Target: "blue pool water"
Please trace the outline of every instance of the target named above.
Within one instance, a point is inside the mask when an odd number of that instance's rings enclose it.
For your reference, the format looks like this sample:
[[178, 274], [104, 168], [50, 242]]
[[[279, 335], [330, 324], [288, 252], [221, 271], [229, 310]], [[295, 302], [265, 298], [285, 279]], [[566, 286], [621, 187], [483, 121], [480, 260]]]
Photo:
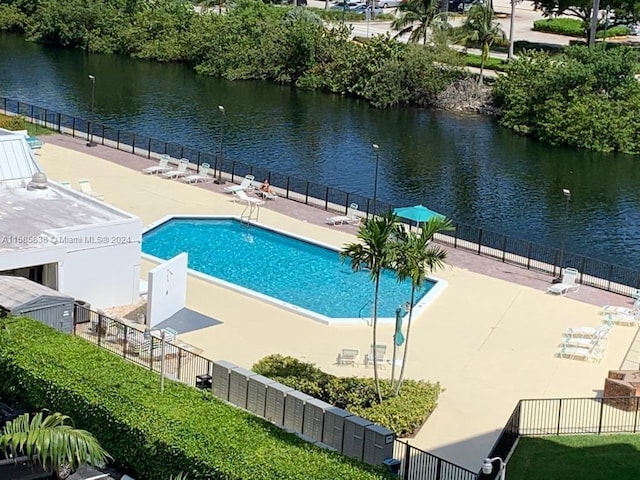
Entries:
[[[348, 261], [342, 262], [337, 251], [326, 248], [253, 225], [249, 226], [233, 219], [206, 219], [174, 218], [144, 234], [142, 248], [144, 253], [166, 260], [184, 252], [188, 252], [188, 265], [191, 269], [307, 310], [332, 318], [349, 318], [370, 317], [371, 305], [361, 310], [373, 298], [373, 284], [367, 272], [353, 273]], [[410, 300], [411, 286], [409, 282], [399, 283], [392, 272], [384, 271], [380, 286], [379, 317], [394, 317], [397, 306], [406, 304]], [[435, 283], [426, 282], [425, 287], [416, 294], [416, 303]]]

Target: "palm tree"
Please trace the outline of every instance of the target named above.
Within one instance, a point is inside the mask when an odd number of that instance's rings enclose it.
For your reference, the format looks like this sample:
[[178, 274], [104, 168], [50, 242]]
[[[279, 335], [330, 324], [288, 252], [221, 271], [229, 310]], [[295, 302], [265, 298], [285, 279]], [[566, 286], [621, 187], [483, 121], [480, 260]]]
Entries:
[[481, 63], [480, 74], [478, 84], [481, 85], [483, 81], [484, 66], [489, 56], [490, 48], [493, 43], [498, 39], [504, 39], [505, 35], [499, 23], [493, 20], [493, 11], [491, 7], [484, 3], [477, 3], [472, 6], [460, 31], [462, 41], [465, 42], [469, 41], [478, 42], [482, 45]]
[[447, 253], [445, 249], [430, 246], [431, 240], [436, 233], [452, 230], [453, 226], [449, 220], [434, 217], [422, 227], [420, 234], [404, 231], [394, 246], [395, 251], [394, 256], [396, 273], [399, 281], [411, 280], [412, 287], [402, 363], [398, 381], [394, 390], [395, 396], [399, 393], [403, 380], [409, 343], [415, 294], [417, 290], [421, 289], [425, 282], [428, 274], [438, 269], [443, 268]]
[[25, 455], [32, 461], [40, 462], [44, 468], [51, 467], [62, 480], [67, 477], [80, 465], [86, 463], [94, 465], [103, 465], [110, 456], [100, 445], [96, 438], [90, 433], [84, 430], [77, 429], [66, 423], [71, 418], [60, 413], [52, 413], [48, 415], [41, 412], [30, 418], [30, 414], [26, 413], [11, 421], [7, 422], [0, 435], [0, 446], [3, 451], [9, 450], [14, 457]]
[[356, 272], [365, 269], [369, 271], [370, 277], [374, 284], [373, 312], [372, 313], [373, 357], [374, 377], [376, 393], [380, 402], [382, 401], [378, 372], [378, 366], [376, 350], [379, 288], [381, 274], [383, 269], [391, 265], [391, 244], [402, 231], [397, 216], [390, 212], [383, 216], [368, 218], [360, 227], [357, 236], [359, 242], [346, 245], [340, 253], [343, 262], [349, 257], [352, 270]]
[[510, 11], [509, 35], [509, 40], [508, 59], [512, 61], [514, 54], [514, 33], [515, 11], [515, 5], [522, 0], [511, 0], [510, 3], [511, 10]]
[[426, 45], [430, 30], [441, 20], [446, 23], [445, 17], [441, 15], [440, 8], [440, 0], [409, 0], [402, 3], [398, 8], [401, 15], [392, 22], [391, 28], [399, 32], [395, 36], [397, 37], [410, 33], [408, 41], [411, 43], [422, 43]]

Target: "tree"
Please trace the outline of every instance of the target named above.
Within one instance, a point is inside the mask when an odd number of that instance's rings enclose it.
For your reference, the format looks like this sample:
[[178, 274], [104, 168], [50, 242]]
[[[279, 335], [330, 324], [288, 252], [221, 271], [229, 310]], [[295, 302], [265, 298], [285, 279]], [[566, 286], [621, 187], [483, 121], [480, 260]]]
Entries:
[[402, 3], [398, 9], [401, 15], [393, 21], [391, 25], [392, 29], [398, 31], [396, 38], [409, 33], [409, 43], [422, 43], [426, 45], [429, 34], [434, 28], [440, 28], [446, 25], [446, 14], [441, 14], [440, 9], [440, 0], [409, 0]]
[[6, 424], [0, 436], [0, 446], [3, 451], [9, 450], [14, 457], [25, 455], [32, 461], [41, 463], [44, 468], [51, 467], [57, 474], [59, 478], [65, 478], [80, 465], [86, 463], [94, 465], [103, 465], [110, 456], [100, 445], [96, 438], [90, 433], [84, 430], [77, 429], [67, 423], [71, 418], [60, 413], [52, 413], [47, 415], [43, 412], [39, 412], [31, 418], [28, 413], [22, 415]]
[[515, 11], [515, 7], [516, 3], [519, 3], [523, 0], [510, 0], [510, 11], [509, 34], [509, 40], [508, 59], [511, 60], [514, 56], [514, 33]]
[[473, 5], [469, 11], [466, 19], [460, 30], [460, 34], [462, 42], [479, 42], [482, 46], [481, 62], [480, 73], [478, 81], [479, 86], [483, 83], [483, 79], [484, 67], [489, 55], [491, 45], [498, 39], [504, 39], [505, 35], [499, 23], [493, 20], [493, 11], [490, 6], [483, 3], [479, 3]]
[[439, 247], [429, 246], [436, 233], [453, 230], [453, 226], [449, 220], [434, 217], [423, 226], [419, 235], [412, 232], [403, 231], [394, 247], [395, 251], [393, 255], [396, 273], [399, 281], [403, 282], [410, 279], [412, 285], [410, 303], [401, 368], [398, 380], [393, 393], [398, 394], [402, 385], [407, 358], [415, 297], [416, 291], [422, 288], [429, 273], [444, 267], [447, 251]]
[[[392, 262], [391, 247], [393, 241], [400, 235], [402, 230], [397, 216], [390, 212], [380, 217], [373, 216], [365, 221], [359, 229], [357, 236], [360, 242], [347, 244], [340, 253], [343, 262], [349, 257], [352, 270], [357, 272], [365, 269], [369, 271], [370, 278], [374, 283], [374, 291], [372, 321], [372, 328], [373, 346], [377, 345], [377, 331], [378, 309], [379, 289], [380, 279], [383, 269], [390, 267]], [[378, 400], [382, 402], [378, 371], [378, 366], [376, 349], [372, 348], [375, 387]]]

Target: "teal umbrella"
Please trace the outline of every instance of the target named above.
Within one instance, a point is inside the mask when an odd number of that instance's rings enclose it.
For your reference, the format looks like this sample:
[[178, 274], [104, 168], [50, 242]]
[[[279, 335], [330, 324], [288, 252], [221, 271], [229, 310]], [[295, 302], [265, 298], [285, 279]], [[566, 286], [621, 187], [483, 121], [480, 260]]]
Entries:
[[394, 214], [402, 218], [407, 219], [411, 221], [415, 221], [417, 226], [421, 223], [425, 223], [434, 218], [438, 218], [445, 219], [444, 215], [442, 215], [422, 205], [417, 205], [410, 207], [402, 207], [394, 209]]

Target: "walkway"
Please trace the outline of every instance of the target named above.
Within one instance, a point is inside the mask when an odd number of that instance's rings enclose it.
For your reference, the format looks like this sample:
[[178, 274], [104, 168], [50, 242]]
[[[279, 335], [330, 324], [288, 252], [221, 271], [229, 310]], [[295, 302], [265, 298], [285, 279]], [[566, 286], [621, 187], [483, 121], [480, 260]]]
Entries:
[[[450, 282], [449, 286], [433, 305], [413, 324], [407, 377], [440, 382], [445, 389], [438, 408], [411, 443], [473, 470], [479, 467], [518, 400], [522, 398], [592, 396], [601, 390], [608, 370], [619, 368], [635, 334], [635, 328], [615, 327], [602, 364], [591, 364], [554, 357], [563, 329], [572, 326], [601, 324], [598, 304], [629, 304], [626, 298], [584, 287], [577, 294], [563, 297], [546, 294], [549, 277], [459, 251], [450, 251], [449, 267], [436, 275]], [[312, 362], [328, 372], [340, 375], [372, 375], [371, 368], [335, 365], [336, 354], [342, 347], [354, 347], [365, 353], [370, 343], [370, 329], [365, 325], [328, 327], [295, 314], [189, 276], [187, 306], [223, 323], [183, 335], [181, 339], [202, 349], [205, 356], [214, 359], [225, 359], [248, 368], [265, 355], [279, 353]], [[87, 148], [82, 140], [58, 135], [49, 138], [40, 161], [50, 178], [77, 183], [77, 178], [89, 178], [95, 190], [105, 194], [107, 202], [140, 216], [146, 225], [170, 214], [240, 214], [243, 207], [230, 201], [217, 185], [194, 186], [140, 174], [138, 170], [154, 162], [105, 147]], [[262, 209], [259, 220], [263, 223], [339, 247], [354, 240], [354, 227], [329, 227], [323, 223], [328, 214], [323, 211], [279, 198]], [[379, 329], [380, 339], [391, 346], [392, 328], [383, 324]], [[143, 260], [144, 273], [155, 265]], [[380, 372], [384, 376], [391, 374], [389, 368]]]

